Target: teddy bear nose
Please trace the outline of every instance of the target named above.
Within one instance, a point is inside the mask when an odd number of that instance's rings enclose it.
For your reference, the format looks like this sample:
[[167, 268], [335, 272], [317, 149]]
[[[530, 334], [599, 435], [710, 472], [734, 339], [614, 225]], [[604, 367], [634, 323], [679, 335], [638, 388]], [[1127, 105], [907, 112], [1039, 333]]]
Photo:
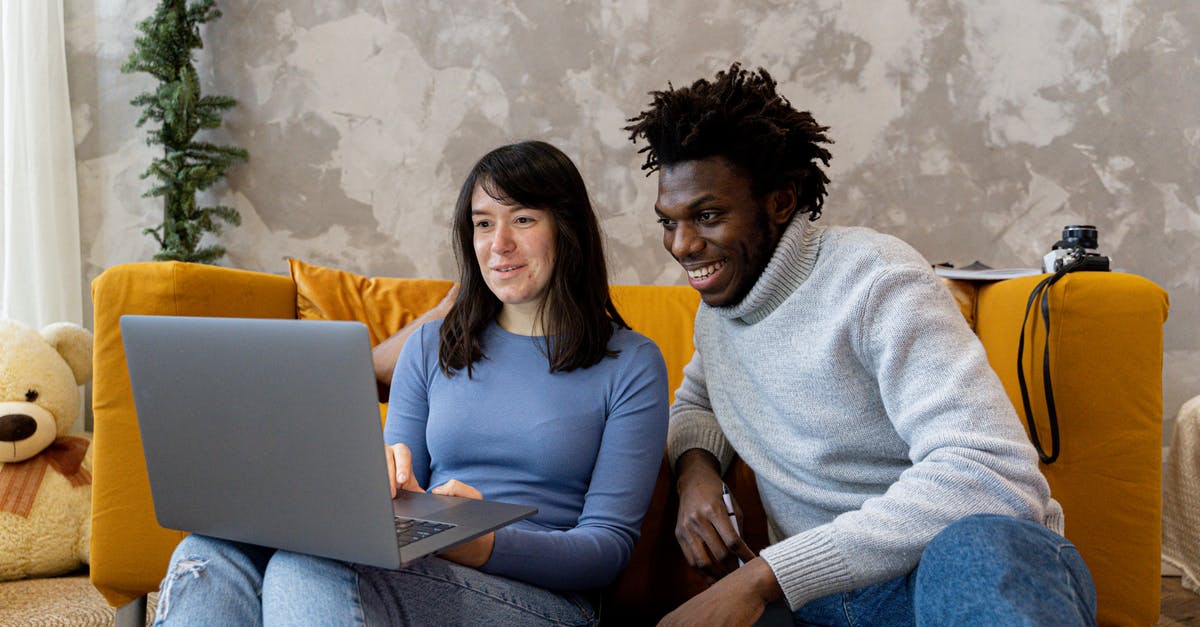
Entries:
[[32, 417], [22, 414], [10, 414], [8, 415], [0, 416], [0, 441], [9, 442], [17, 442], [27, 438], [36, 432], [37, 428], [37, 423]]

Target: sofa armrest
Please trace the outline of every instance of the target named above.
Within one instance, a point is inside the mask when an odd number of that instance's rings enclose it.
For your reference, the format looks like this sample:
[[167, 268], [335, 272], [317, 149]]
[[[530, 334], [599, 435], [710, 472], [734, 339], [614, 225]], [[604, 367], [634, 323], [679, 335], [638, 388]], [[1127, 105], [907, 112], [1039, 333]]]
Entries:
[[95, 339], [93, 363], [94, 458], [90, 565], [91, 581], [112, 606], [119, 607], [158, 588], [172, 550], [185, 534], [158, 527], [153, 508], [119, 326], [119, 317], [125, 314], [295, 318], [296, 287], [289, 277], [181, 262], [155, 262], [118, 265], [105, 271], [92, 282]]
[[[1110, 272], [1081, 272], [1067, 275], [1050, 288], [1050, 371], [1062, 445], [1058, 461], [1040, 467], [1065, 512], [1065, 535], [1077, 546], [1091, 571], [1097, 587], [1099, 623], [1152, 624], [1159, 613], [1160, 574], [1163, 325], [1168, 311], [1168, 294], [1152, 282], [1136, 275]], [[1017, 375], [1017, 351], [1022, 319], [1032, 289], [1043, 277], [1035, 276], [983, 285], [978, 292], [976, 330], [1021, 419], [1025, 419]], [[1036, 304], [1028, 323], [1037, 329], [1026, 335], [1023, 359], [1032, 408], [1043, 448], [1049, 452], [1050, 442], [1042, 368], [1045, 332]]]

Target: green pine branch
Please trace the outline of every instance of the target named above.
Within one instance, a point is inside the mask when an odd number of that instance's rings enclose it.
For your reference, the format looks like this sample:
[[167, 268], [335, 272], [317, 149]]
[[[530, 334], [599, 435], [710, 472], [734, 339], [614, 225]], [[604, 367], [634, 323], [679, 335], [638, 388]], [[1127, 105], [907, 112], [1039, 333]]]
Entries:
[[193, 62], [193, 50], [203, 48], [199, 26], [222, 16], [212, 0], [161, 0], [152, 16], [136, 25], [140, 34], [128, 59], [121, 69], [126, 73], [148, 73], [159, 81], [156, 89], [133, 97], [131, 104], [143, 110], [135, 126], [140, 128], [148, 123], [146, 142], [163, 148], [162, 156], [153, 160], [141, 177], [155, 180], [142, 196], [164, 198], [163, 223], [143, 230], [161, 247], [154, 259], [214, 263], [225, 254], [225, 247], [217, 245], [200, 246], [200, 240], [207, 234], [219, 235], [224, 225], [240, 226], [241, 216], [235, 208], [225, 206], [197, 207], [195, 195], [223, 179], [229, 167], [248, 159], [247, 151], [239, 147], [197, 140], [196, 134], [202, 130], [220, 128], [223, 113], [237, 105], [237, 100], [227, 96], [202, 94], [198, 75]]

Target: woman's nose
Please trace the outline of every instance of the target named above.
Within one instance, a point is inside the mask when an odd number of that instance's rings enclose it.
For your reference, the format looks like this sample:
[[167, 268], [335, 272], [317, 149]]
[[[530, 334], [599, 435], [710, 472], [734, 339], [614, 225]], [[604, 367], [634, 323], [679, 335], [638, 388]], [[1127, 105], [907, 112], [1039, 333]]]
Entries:
[[493, 252], [500, 254], [504, 254], [511, 251], [514, 247], [514, 243], [512, 231], [506, 224], [498, 224], [493, 234], [492, 246]]

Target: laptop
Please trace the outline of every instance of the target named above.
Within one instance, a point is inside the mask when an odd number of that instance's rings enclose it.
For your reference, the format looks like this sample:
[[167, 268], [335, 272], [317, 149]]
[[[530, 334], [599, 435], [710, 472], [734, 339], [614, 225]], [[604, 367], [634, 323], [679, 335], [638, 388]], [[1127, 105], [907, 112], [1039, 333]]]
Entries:
[[156, 516], [163, 527], [363, 564], [394, 569], [537, 513], [537, 508], [499, 502], [401, 491], [396, 500], [391, 498], [368, 331], [358, 322], [124, 315], [120, 324]]

